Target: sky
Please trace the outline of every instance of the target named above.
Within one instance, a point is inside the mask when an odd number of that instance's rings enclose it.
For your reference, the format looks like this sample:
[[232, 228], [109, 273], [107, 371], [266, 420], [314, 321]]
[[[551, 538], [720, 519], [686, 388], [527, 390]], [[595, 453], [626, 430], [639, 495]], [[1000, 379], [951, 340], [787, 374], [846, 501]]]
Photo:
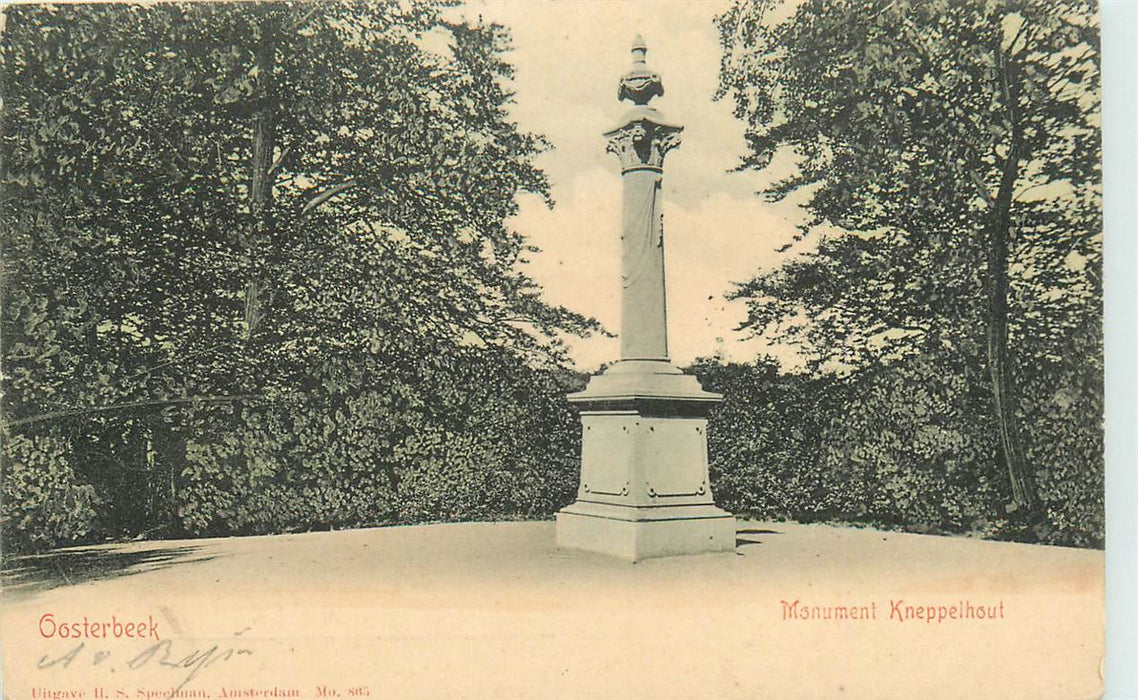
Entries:
[[[681, 367], [697, 357], [716, 355], [744, 362], [767, 350], [793, 365], [791, 355], [734, 330], [745, 317], [745, 304], [723, 299], [732, 286], [778, 264], [784, 256], [775, 250], [792, 240], [803, 213], [793, 201], [771, 205], [755, 194], [773, 177], [768, 173], [731, 173], [744, 151], [743, 124], [732, 115], [732, 99], [713, 100], [718, 84], [720, 52], [714, 17], [729, 5], [719, 1], [549, 2], [518, 0], [470, 0], [461, 12], [469, 18], [498, 22], [511, 28], [515, 49], [506, 57], [516, 67], [514, 117], [523, 129], [545, 135], [555, 148], [537, 158], [537, 164], [549, 175], [555, 205], [551, 211], [537, 196], [523, 195], [513, 225], [543, 251], [533, 256], [526, 270], [544, 287], [548, 301], [594, 317], [615, 334], [620, 327], [620, 172], [616, 157], [605, 153], [604, 132], [613, 128], [632, 104], [616, 100], [618, 80], [631, 66], [630, 48], [638, 32], [648, 45], [647, 64], [662, 75], [666, 95], [652, 102], [671, 121], [684, 125], [683, 144], [666, 157], [664, 180], [664, 219], [670, 355]], [[590, 370], [619, 358], [619, 339], [598, 336], [569, 343], [579, 369]]]

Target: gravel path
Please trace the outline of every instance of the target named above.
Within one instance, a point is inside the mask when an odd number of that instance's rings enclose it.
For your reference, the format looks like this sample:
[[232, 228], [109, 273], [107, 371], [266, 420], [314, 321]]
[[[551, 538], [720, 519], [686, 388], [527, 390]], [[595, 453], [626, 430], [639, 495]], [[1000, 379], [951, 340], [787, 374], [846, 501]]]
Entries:
[[1102, 635], [1103, 552], [787, 523], [740, 523], [736, 553], [650, 560], [632, 564], [596, 555], [556, 550], [552, 522], [435, 525], [243, 538], [149, 542], [63, 550], [6, 573], [2, 617], [5, 698], [29, 698], [296, 697], [445, 698], [1024, 698], [1089, 698], [1098, 696]]

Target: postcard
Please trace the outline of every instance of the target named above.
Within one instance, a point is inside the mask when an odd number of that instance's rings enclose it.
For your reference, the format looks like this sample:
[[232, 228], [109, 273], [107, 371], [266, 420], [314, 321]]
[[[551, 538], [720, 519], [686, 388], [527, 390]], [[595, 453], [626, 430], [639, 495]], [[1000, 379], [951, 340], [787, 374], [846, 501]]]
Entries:
[[2, 632], [3, 696], [12, 700], [228, 698], [1097, 698], [1104, 692], [1105, 608], [1102, 60], [1099, 9], [1092, 1], [868, 0], [284, 2], [17, 4], [3, 8], [2, 49]]

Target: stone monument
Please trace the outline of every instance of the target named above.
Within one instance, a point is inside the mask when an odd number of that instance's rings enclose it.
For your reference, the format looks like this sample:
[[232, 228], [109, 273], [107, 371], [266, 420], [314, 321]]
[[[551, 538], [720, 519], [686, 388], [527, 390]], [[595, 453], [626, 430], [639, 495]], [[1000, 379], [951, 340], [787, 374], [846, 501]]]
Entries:
[[583, 427], [581, 479], [576, 502], [557, 513], [557, 543], [561, 547], [600, 552], [628, 559], [734, 550], [735, 517], [714, 505], [709, 483], [706, 432], [708, 411], [722, 396], [703, 390], [694, 376], [684, 375], [668, 358], [661, 187], [665, 155], [680, 144], [681, 126], [669, 122], [647, 103], [664, 92], [660, 76], [646, 67], [646, 44], [638, 36], [632, 48], [633, 68], [620, 81], [618, 98], [635, 104], [614, 129], [606, 133], [608, 148], [620, 161], [623, 182], [621, 358], [601, 374], [591, 377], [586, 389], [567, 397], [579, 410]]

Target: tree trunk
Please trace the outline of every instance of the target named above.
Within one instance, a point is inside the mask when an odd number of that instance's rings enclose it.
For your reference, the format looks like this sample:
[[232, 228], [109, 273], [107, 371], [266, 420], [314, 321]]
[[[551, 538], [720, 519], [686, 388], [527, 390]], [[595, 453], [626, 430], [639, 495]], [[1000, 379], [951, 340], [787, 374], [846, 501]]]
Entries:
[[999, 188], [992, 204], [988, 229], [988, 307], [987, 349], [994, 415], [999, 436], [1000, 458], [1009, 475], [1014, 510], [1029, 514], [1037, 508], [1034, 478], [1027, 466], [1016, 415], [1016, 391], [1009, 360], [1008, 339], [1008, 307], [1009, 287], [1008, 262], [1010, 250], [1011, 208], [1015, 186], [1020, 170], [1020, 160], [1023, 155], [1022, 130], [1017, 107], [1017, 92], [1002, 50], [997, 46], [998, 63], [1007, 106], [1011, 136], [1008, 152], [1002, 166]]
[[260, 34], [255, 47], [256, 87], [256, 104], [253, 120], [253, 142], [249, 193], [252, 232], [245, 242], [246, 256], [249, 266], [249, 277], [245, 292], [246, 343], [250, 340], [264, 312], [262, 299], [264, 294], [258, 249], [263, 244], [272, 227], [271, 215], [273, 196], [273, 162], [276, 145], [275, 102], [275, 87], [274, 82], [276, 26], [274, 18], [266, 12], [260, 24]]
[[165, 504], [164, 523], [168, 534], [184, 533], [178, 506], [178, 489], [177, 476], [186, 465], [186, 440], [185, 435], [163, 419], [151, 420], [152, 432], [158, 467], [157, 471], [165, 477], [163, 486], [165, 493], [161, 495], [161, 499]]

